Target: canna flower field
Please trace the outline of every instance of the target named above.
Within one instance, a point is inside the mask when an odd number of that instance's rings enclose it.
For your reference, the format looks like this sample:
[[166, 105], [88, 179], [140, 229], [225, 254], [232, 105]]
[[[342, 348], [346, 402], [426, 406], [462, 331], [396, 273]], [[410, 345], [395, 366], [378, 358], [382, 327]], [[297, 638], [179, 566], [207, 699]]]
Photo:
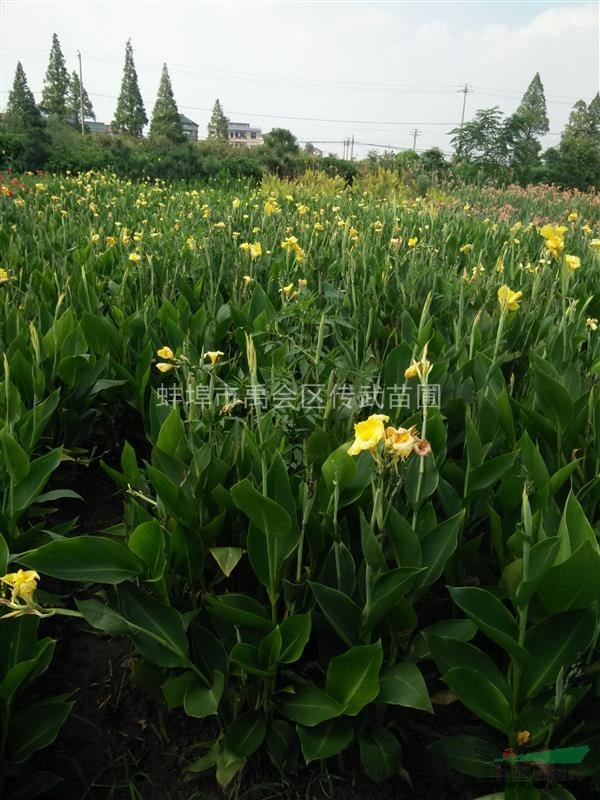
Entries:
[[[143, 699], [149, 709], [132, 748], [156, 736], [178, 797], [238, 796], [261, 782], [265, 796], [326, 797], [354, 784], [361, 797], [416, 797], [425, 759], [459, 797], [516, 800], [592, 797], [600, 788], [600, 621], [600, 383], [600, 197], [548, 187], [433, 190], [421, 197], [382, 174], [352, 183], [313, 171], [296, 180], [223, 181], [201, 186], [126, 180], [102, 173], [0, 179], [0, 249], [0, 472], [3, 484], [0, 547], [0, 797], [45, 797], [66, 774], [54, 755], [77, 715], [87, 676], [58, 666], [60, 651], [86, 636], [103, 662], [119, 647], [121, 691]], [[99, 777], [67, 797], [154, 796], [142, 776], [154, 766], [140, 754], [134, 794], [105, 793], [110, 759], [98, 755]], [[575, 747], [582, 759], [558, 772], [532, 754]], [[99, 526], [89, 511], [111, 502], [113, 523]], [[528, 755], [528, 786], [519, 783], [517, 757]]]

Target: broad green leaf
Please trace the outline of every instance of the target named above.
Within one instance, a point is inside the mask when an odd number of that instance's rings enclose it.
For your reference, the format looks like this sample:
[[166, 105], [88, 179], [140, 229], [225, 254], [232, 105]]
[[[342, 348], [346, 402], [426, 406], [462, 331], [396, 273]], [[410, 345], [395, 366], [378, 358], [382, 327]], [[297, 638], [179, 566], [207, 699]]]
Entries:
[[359, 642], [359, 632], [361, 621], [361, 610], [350, 597], [336, 589], [311, 581], [307, 581], [324, 615], [337, 635], [347, 644], [351, 646]]
[[359, 744], [361, 763], [366, 774], [377, 783], [387, 780], [397, 774], [401, 767], [402, 750], [400, 744], [394, 734], [381, 725], [371, 733], [360, 737]]
[[313, 761], [325, 759], [334, 756], [346, 749], [354, 739], [354, 730], [351, 720], [342, 718], [329, 720], [314, 727], [306, 727], [298, 724], [297, 730], [300, 740], [303, 755], [307, 764]]
[[139, 575], [143, 568], [142, 562], [123, 544], [104, 537], [85, 535], [68, 539], [56, 540], [18, 557], [19, 562], [32, 569], [58, 579], [69, 581], [117, 584]]
[[127, 543], [129, 548], [146, 566], [148, 580], [159, 580], [163, 576], [166, 565], [166, 561], [164, 549], [165, 545], [163, 532], [157, 520], [151, 520], [137, 526], [131, 534]]
[[411, 662], [405, 662], [396, 664], [382, 672], [380, 679], [380, 691], [376, 702], [419, 709], [433, 714], [433, 710], [425, 682], [419, 668]]
[[443, 522], [429, 532], [421, 539], [422, 565], [426, 570], [417, 578], [417, 598], [441, 576], [447, 561], [456, 549], [458, 533], [465, 514], [464, 510]]
[[443, 679], [466, 707], [483, 720], [495, 728], [507, 734], [511, 733], [513, 729], [512, 711], [510, 702], [504, 694], [498, 688], [479, 673], [470, 669], [459, 667], [451, 669], [444, 675]]
[[283, 692], [279, 694], [277, 705], [281, 713], [293, 721], [309, 727], [317, 725], [322, 722], [339, 716], [343, 711], [343, 706], [333, 698], [325, 691], [311, 684], [300, 684], [293, 693]]
[[383, 574], [376, 580], [373, 586], [369, 603], [363, 608], [361, 632], [370, 633], [376, 624], [389, 612], [408, 591], [414, 583], [417, 577], [424, 569], [409, 567], [398, 567]]
[[469, 616], [482, 632], [503, 648], [522, 664], [526, 664], [528, 660], [527, 652], [518, 644], [519, 632], [517, 622], [505, 606], [490, 592], [484, 589], [476, 587], [450, 587], [449, 591], [454, 602]]
[[260, 746], [264, 739], [266, 731], [266, 716], [261, 712], [250, 711], [243, 714], [236, 718], [226, 729], [224, 743], [227, 750], [239, 757], [247, 757], [253, 754]]
[[332, 659], [329, 663], [326, 676], [326, 692], [342, 706], [344, 714], [355, 716], [369, 703], [375, 699], [379, 693], [379, 674], [383, 658], [381, 642], [370, 645], [364, 645], [352, 647], [346, 652]]
[[455, 620], [446, 620], [435, 623], [418, 632], [412, 640], [410, 646], [408, 653], [408, 657], [413, 661], [418, 661], [427, 659], [431, 655], [426, 636], [430, 635], [457, 640], [463, 642], [468, 642], [474, 637], [477, 632], [477, 628], [473, 622], [469, 619], [457, 619]]
[[458, 772], [477, 778], [489, 778], [492, 769], [491, 762], [501, 757], [501, 750], [486, 740], [470, 735], [452, 735], [436, 741], [428, 745], [433, 754]]
[[243, 548], [233, 547], [212, 547], [209, 551], [217, 563], [219, 567], [225, 576], [229, 577], [239, 562], [244, 552]]
[[311, 615], [308, 613], [289, 616], [281, 623], [280, 628], [282, 643], [282, 647], [279, 659], [280, 663], [286, 664], [295, 662], [300, 659], [309, 640], [311, 629]]
[[218, 708], [224, 689], [224, 674], [216, 670], [213, 673], [213, 684], [209, 687], [200, 681], [196, 680], [188, 685], [184, 695], [183, 705], [186, 714], [193, 717], [202, 718], [218, 713]]
[[29, 459], [27, 454], [14, 437], [10, 435], [5, 428], [0, 433], [0, 439], [6, 468], [12, 483], [15, 484], [26, 476], [29, 470]]
[[595, 629], [595, 616], [592, 611], [571, 611], [546, 618], [532, 627], [526, 634], [525, 645], [530, 657], [530, 663], [523, 673], [521, 688], [524, 697], [533, 698], [542, 687], [554, 685], [560, 669], [569, 667], [585, 653], [593, 638]]
[[74, 701], [66, 701], [65, 696], [51, 698], [27, 705], [14, 715], [9, 724], [7, 739], [7, 756], [9, 761], [18, 764], [24, 763], [37, 751], [51, 744], [56, 738], [74, 705]]
[[52, 474], [57, 469], [62, 457], [62, 448], [57, 448], [31, 462], [28, 473], [17, 482], [13, 490], [12, 505], [12, 513], [15, 514], [29, 507], [43, 488]]
[[574, 609], [586, 607], [597, 600], [600, 583], [600, 556], [595, 547], [588, 542], [584, 542], [572, 555], [546, 572], [538, 587], [538, 594], [546, 609], [551, 613], [558, 613]]

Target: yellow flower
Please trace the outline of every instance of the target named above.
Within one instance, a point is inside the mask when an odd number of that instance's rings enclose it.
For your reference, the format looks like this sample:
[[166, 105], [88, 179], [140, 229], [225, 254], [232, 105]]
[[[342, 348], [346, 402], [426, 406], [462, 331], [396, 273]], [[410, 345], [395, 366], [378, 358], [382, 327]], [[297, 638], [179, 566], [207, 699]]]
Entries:
[[38, 192], [41, 192], [46, 191], [46, 186], [42, 183], [37, 183], [36, 182], [35, 187]]
[[196, 241], [194, 237], [193, 236], [189, 236], [186, 240], [186, 244], [189, 250], [193, 252], [196, 250]]
[[314, 225], [314, 230], [320, 232], [324, 230], [324, 226], [322, 223], [318, 222], [317, 221]]
[[273, 215], [279, 211], [279, 206], [274, 198], [269, 198], [264, 205], [264, 211], [266, 215]]
[[174, 359], [174, 354], [171, 348], [166, 345], [157, 351], [157, 355], [161, 358], [168, 359]]
[[504, 262], [502, 257], [498, 257], [498, 258], [496, 262], [496, 271], [500, 273], [504, 271]]
[[211, 362], [211, 365], [215, 365], [219, 358], [225, 354], [221, 351], [207, 351], [204, 355], [205, 358], [209, 358]]
[[157, 368], [160, 372], [165, 373], [173, 369], [175, 366], [174, 364], [162, 362], [158, 362], [156, 365]]
[[129, 254], [129, 259], [131, 262], [136, 263], [140, 261], [141, 259], [141, 255], [140, 257], [139, 253], [134, 252]]
[[282, 291], [286, 299], [288, 299], [294, 288], [294, 284], [290, 282], [290, 284], [282, 288], [281, 292]]
[[376, 447], [379, 442], [385, 438], [385, 431], [384, 422], [390, 420], [388, 416], [380, 414], [373, 414], [367, 420], [354, 424], [355, 436], [355, 440], [347, 451], [350, 456], [358, 455], [361, 452]]
[[573, 255], [565, 255], [565, 262], [569, 270], [577, 270], [580, 266], [580, 257]]
[[94, 244], [98, 243], [99, 239], [100, 239], [100, 235], [96, 233], [95, 233], [91, 235], [91, 240]]
[[546, 247], [554, 257], [558, 258], [564, 250], [564, 239], [557, 237], [551, 237], [545, 240]]
[[590, 241], [590, 245], [593, 249], [597, 250], [600, 250], [600, 239], [593, 239]]
[[427, 343], [423, 349], [422, 358], [418, 361], [413, 359], [410, 366], [405, 370], [405, 379], [417, 377], [422, 381], [425, 380], [431, 371], [432, 367], [431, 363], [427, 358]]
[[240, 199], [236, 197], [235, 197], [232, 202], [232, 208], [235, 209], [239, 208], [241, 203]]
[[40, 578], [39, 574], [34, 570], [24, 571], [21, 569], [16, 573], [7, 574], [0, 578], [1, 581], [11, 587], [11, 601], [15, 602], [18, 598], [22, 598], [26, 603], [30, 604], [37, 587], [37, 582]]
[[587, 318], [586, 322], [586, 326], [592, 331], [596, 331], [598, 327], [598, 319], [596, 318]]
[[417, 245], [418, 241], [418, 237], [410, 237], [407, 243], [409, 248], [413, 248]]
[[299, 288], [306, 288], [307, 286], [308, 281], [305, 279], [298, 279], [298, 284]]
[[0, 284], [7, 282], [9, 279], [9, 274], [4, 268], [0, 268]]
[[564, 238], [564, 234], [567, 230], [566, 226], [554, 226], [549, 224], [545, 224], [539, 231], [540, 235], [545, 239], [555, 238]]
[[391, 427], [385, 428], [385, 450], [393, 457], [398, 457], [404, 460], [413, 452], [413, 448], [415, 441], [416, 426], [412, 426], [409, 430], [401, 427], [397, 429]]
[[253, 280], [252, 276], [248, 275], [244, 275], [246, 276], [243, 276], [243, 280], [246, 286], [250, 285], [253, 281]]
[[522, 291], [515, 292], [506, 285], [504, 285], [498, 289], [498, 298], [502, 312], [516, 311], [519, 307], [519, 302], [523, 295]]
[[378, 219], [373, 223], [373, 227], [376, 233], [380, 233], [383, 229], [383, 223]]
[[529, 731], [525, 730], [522, 730], [517, 733], [517, 744], [521, 746], [528, 743], [530, 739], [531, 735]]
[[569, 222], [574, 222], [575, 220], [576, 222], [579, 217], [578, 211], [574, 211], [569, 214], [567, 218]]
[[470, 252], [473, 248], [473, 244], [469, 243], [462, 245], [459, 249], [461, 254], [462, 253], [466, 253]]
[[259, 257], [262, 253], [262, 247], [259, 242], [255, 242], [249, 245], [250, 255], [253, 260]]
[[581, 229], [583, 234], [587, 236], [588, 235], [590, 234], [592, 230], [589, 224], [584, 224]]
[[107, 247], [112, 248], [116, 243], [116, 238], [113, 236], [107, 236], [106, 239], [106, 243]]
[[298, 243], [297, 237], [293, 236], [290, 236], [281, 242], [281, 248], [295, 255], [297, 261], [300, 262], [304, 259], [304, 251]]

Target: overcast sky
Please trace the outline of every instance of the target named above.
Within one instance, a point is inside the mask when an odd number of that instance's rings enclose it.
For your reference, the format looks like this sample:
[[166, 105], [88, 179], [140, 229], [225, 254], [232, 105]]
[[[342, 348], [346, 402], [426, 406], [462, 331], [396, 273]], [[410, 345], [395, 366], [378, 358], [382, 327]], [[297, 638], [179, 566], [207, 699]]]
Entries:
[[82, 51], [84, 81], [99, 121], [111, 122], [122, 77], [125, 42], [131, 36], [140, 86], [148, 117], [152, 112], [163, 61], [167, 61], [179, 110], [197, 122], [203, 138], [214, 100], [218, 97], [230, 119], [260, 126], [265, 131], [278, 126], [290, 128], [301, 141], [312, 141], [327, 152], [342, 152], [342, 140], [354, 134], [358, 156], [375, 146], [411, 147], [413, 128], [418, 128], [417, 150], [435, 146], [450, 150], [448, 131], [459, 123], [463, 97], [459, 87], [469, 83], [466, 119], [478, 108], [495, 106], [512, 113], [535, 72], [539, 70], [547, 97], [551, 133], [544, 144], [555, 144], [576, 98], [590, 100], [600, 87], [600, 2], [546, 2], [542, 0], [451, 2], [447, 0], [408, 2], [275, 2], [125, 1], [29, 2], [25, 0], [0, 0], [0, 99], [5, 107], [17, 60], [21, 60], [36, 98], [40, 97], [53, 32], [57, 33], [70, 71], [77, 67], [76, 50]]

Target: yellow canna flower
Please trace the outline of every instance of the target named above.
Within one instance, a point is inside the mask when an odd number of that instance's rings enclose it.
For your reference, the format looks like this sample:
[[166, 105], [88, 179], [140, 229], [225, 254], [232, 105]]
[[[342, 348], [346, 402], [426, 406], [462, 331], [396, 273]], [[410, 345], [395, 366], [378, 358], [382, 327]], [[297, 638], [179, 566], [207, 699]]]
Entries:
[[528, 743], [530, 739], [531, 735], [529, 731], [525, 730], [522, 730], [517, 733], [517, 744], [521, 746]]
[[160, 372], [165, 373], [173, 369], [175, 366], [174, 364], [162, 362], [158, 362], [156, 365], [157, 368]]
[[407, 243], [409, 248], [413, 248], [417, 245], [418, 241], [418, 237], [410, 237]]
[[106, 239], [106, 243], [107, 247], [111, 248], [115, 246], [116, 242], [116, 237], [112, 236], [107, 236]]
[[385, 439], [385, 431], [384, 422], [390, 420], [388, 416], [380, 414], [373, 414], [367, 420], [354, 424], [355, 436], [355, 440], [347, 451], [350, 456], [354, 456], [359, 454], [363, 451], [376, 447], [379, 442]]
[[596, 331], [598, 328], [598, 319], [596, 318], [587, 318], [586, 322], [586, 326], [592, 331]]
[[600, 250], [600, 239], [593, 239], [590, 241], [590, 245], [593, 249], [597, 250]]
[[241, 204], [241, 202], [239, 198], [235, 197], [232, 202], [232, 208], [235, 209], [239, 208]]
[[504, 313], [518, 310], [519, 306], [519, 302], [523, 295], [522, 291], [515, 292], [506, 285], [502, 285], [498, 291], [498, 298], [502, 312]]
[[259, 242], [255, 242], [251, 244], [249, 249], [252, 260], [254, 260], [259, 257], [262, 253], [262, 247]]
[[580, 257], [573, 255], [565, 255], [565, 262], [569, 270], [575, 270], [579, 268], [581, 264], [580, 263]]
[[17, 573], [11, 573], [0, 577], [0, 581], [11, 587], [11, 601], [16, 602], [19, 598], [23, 600], [28, 604], [32, 604], [33, 596], [37, 587], [37, 582], [40, 578], [39, 574], [32, 570], [24, 571], [20, 568]]
[[10, 276], [6, 269], [2, 268], [0, 268], [0, 284], [4, 283], [8, 281]]
[[576, 222], [579, 217], [578, 211], [574, 211], [569, 214], [567, 218], [569, 222], [574, 222], [575, 220]]
[[129, 261], [136, 263], [140, 261], [141, 257], [139, 253], [134, 252], [129, 254]]
[[584, 224], [581, 229], [583, 234], [587, 236], [588, 235], [593, 231], [589, 225], [590, 224]]
[[459, 248], [460, 253], [467, 253], [473, 250], [474, 245], [470, 243], [466, 243]]
[[541, 236], [545, 239], [558, 238], [564, 238], [564, 234], [567, 230], [566, 226], [555, 226], [547, 224], [541, 227], [539, 231]]
[[301, 288], [306, 288], [307, 286], [308, 281], [305, 279], [298, 279], [298, 287]]
[[157, 355], [161, 358], [166, 359], [174, 359], [174, 354], [171, 348], [166, 345], [157, 351]]
[[282, 290], [281, 290], [284, 295], [286, 299], [288, 299], [294, 288], [294, 284], [290, 282], [290, 284], [282, 288]]
[[207, 351], [204, 355], [205, 358], [209, 358], [211, 362], [211, 365], [215, 365], [219, 358], [225, 354], [221, 351]]
[[243, 276], [243, 280], [246, 286], [250, 285], [253, 281], [253, 280], [252, 276], [248, 275], [244, 275], [246, 276]]

